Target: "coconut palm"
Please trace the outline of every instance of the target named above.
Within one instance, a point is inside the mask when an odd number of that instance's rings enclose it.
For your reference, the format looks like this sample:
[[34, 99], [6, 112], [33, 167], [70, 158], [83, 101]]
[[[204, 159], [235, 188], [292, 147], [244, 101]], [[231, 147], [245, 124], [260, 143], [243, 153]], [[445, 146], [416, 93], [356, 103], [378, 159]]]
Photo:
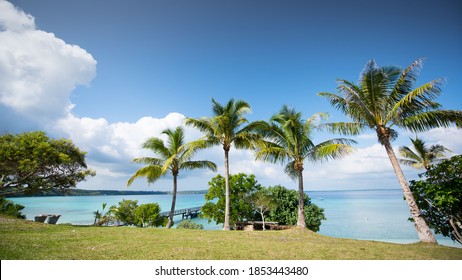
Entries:
[[431, 169], [430, 168], [431, 164], [436, 163], [444, 159], [445, 159], [445, 152], [451, 152], [450, 150], [441, 145], [433, 145], [429, 147], [425, 146], [425, 141], [416, 137], [416, 139], [410, 139], [413, 145], [415, 152], [410, 148], [406, 146], [399, 147], [399, 154], [406, 159], [399, 159], [400, 163], [411, 166], [418, 169], [423, 169], [424, 167], [427, 171]]
[[347, 154], [352, 150], [350, 146], [354, 141], [341, 138], [328, 140], [318, 144], [315, 144], [312, 139], [314, 130], [319, 128], [320, 120], [327, 118], [327, 114], [315, 114], [307, 120], [302, 120], [302, 114], [287, 106], [283, 106], [279, 113], [275, 115], [271, 118], [270, 123], [261, 122], [257, 129], [266, 141], [261, 141], [256, 153], [256, 158], [260, 160], [276, 163], [276, 162], [287, 163], [285, 167], [285, 173], [293, 179], [298, 181], [298, 190], [299, 194], [297, 227], [307, 228], [304, 215], [304, 191], [303, 178], [304, 164], [305, 160], [314, 161], [321, 161], [330, 159], [339, 158]]
[[423, 60], [419, 59], [403, 70], [394, 66], [380, 67], [372, 60], [368, 62], [360, 76], [358, 84], [341, 79], [338, 80], [338, 91], [340, 95], [325, 92], [318, 94], [329, 99], [331, 105], [339, 110], [352, 119], [352, 122], [330, 124], [331, 131], [353, 135], [357, 135], [366, 129], [372, 129], [376, 132], [379, 142], [384, 146], [398, 179], [409, 207], [420, 241], [436, 243], [435, 239], [416, 204], [392, 147], [391, 142], [398, 137], [398, 132], [393, 128], [397, 127], [415, 132], [420, 132], [437, 127], [447, 127], [455, 123], [459, 126], [462, 122], [462, 111], [448, 110], [441, 109], [441, 105], [433, 100], [442, 93], [440, 88], [444, 79], [436, 79], [414, 88]]
[[127, 185], [130, 186], [136, 178], [143, 177], [147, 178], [148, 183], [153, 183], [161, 177], [167, 174], [169, 170], [173, 177], [173, 191], [171, 209], [167, 225], [169, 229], [173, 224], [173, 216], [175, 209], [177, 189], [177, 179], [180, 171], [206, 168], [216, 172], [216, 165], [212, 162], [204, 160], [200, 161], [192, 161], [191, 159], [198, 150], [206, 147], [205, 142], [200, 140], [187, 143], [184, 142], [184, 131], [182, 127], [177, 127], [175, 130], [167, 129], [162, 132], [168, 139], [166, 144], [162, 139], [154, 137], [150, 138], [143, 144], [143, 148], [152, 150], [156, 154], [160, 156], [159, 158], [147, 157], [135, 158], [133, 161], [137, 163], [147, 164], [148, 165], [140, 169], [128, 180]]
[[243, 116], [251, 110], [249, 105], [246, 101], [232, 99], [224, 106], [212, 99], [213, 104], [212, 109], [214, 115], [211, 117], [197, 119], [191, 118], [186, 118], [186, 124], [197, 128], [205, 134], [204, 138], [207, 142], [209, 146], [221, 145], [224, 151], [225, 157], [225, 216], [223, 230], [230, 230], [230, 208], [229, 171], [229, 152], [232, 146], [238, 149], [248, 149], [253, 148], [253, 142], [259, 137], [251, 131], [255, 127], [254, 123], [248, 123], [248, 120]]

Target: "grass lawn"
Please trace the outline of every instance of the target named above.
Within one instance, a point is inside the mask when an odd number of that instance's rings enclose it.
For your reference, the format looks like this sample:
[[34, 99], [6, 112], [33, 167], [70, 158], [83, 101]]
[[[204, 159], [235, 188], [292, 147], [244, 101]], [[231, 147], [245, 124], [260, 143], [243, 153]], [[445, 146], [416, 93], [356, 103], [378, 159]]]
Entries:
[[462, 249], [430, 244], [419, 243], [404, 245], [370, 241], [364, 241], [326, 237], [307, 230], [296, 229], [262, 232], [189, 230], [121, 227], [102, 227], [42, 224], [34, 222], [9, 218], [2, 216], [0, 220], [0, 259], [71, 260], [84, 260], [88, 259], [105, 260], [200, 260], [204, 259], [219, 260], [227, 259], [238, 260], [245, 260], [249, 259], [262, 260], [272, 259], [281, 260], [301, 259], [328, 260], [362, 260], [453, 259], [462, 260]]

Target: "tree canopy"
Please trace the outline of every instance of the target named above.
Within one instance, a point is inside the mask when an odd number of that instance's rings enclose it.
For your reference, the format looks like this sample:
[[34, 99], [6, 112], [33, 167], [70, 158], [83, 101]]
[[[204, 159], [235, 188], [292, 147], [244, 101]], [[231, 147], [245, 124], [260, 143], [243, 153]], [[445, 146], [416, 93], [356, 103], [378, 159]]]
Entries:
[[439, 164], [433, 165], [424, 173], [420, 177], [426, 176], [426, 180], [410, 181], [410, 187], [415, 198], [416, 202], [422, 211], [422, 215], [429, 225], [437, 234], [441, 234], [448, 237], [462, 244], [462, 154], [443, 161]]
[[[266, 188], [262, 187], [256, 180], [254, 175], [249, 175], [242, 173], [234, 175], [230, 175], [230, 183], [231, 191], [230, 200], [232, 212], [230, 216], [231, 224], [242, 221], [258, 221], [263, 220], [260, 207], [264, 204], [266, 214], [264, 219], [268, 221], [277, 222], [282, 225], [297, 225], [298, 217], [298, 192], [295, 190], [290, 190], [282, 186], [278, 186]], [[209, 192], [205, 195], [206, 199], [206, 203], [202, 208], [202, 216], [210, 221], [213, 220], [218, 224], [224, 222], [225, 196], [225, 180], [220, 174], [209, 182]], [[312, 203], [308, 196], [304, 194], [303, 204], [304, 206], [304, 219], [308, 229], [315, 231], [319, 231], [322, 220], [325, 220], [323, 209]]]
[[450, 150], [441, 145], [436, 144], [429, 147], [426, 145], [425, 141], [416, 137], [416, 139], [410, 139], [413, 145], [414, 150], [407, 146], [401, 146], [399, 149], [399, 154], [405, 158], [399, 160], [400, 163], [411, 166], [418, 169], [425, 169], [429, 171], [431, 164], [437, 163], [444, 159], [445, 159], [445, 153], [450, 151]]
[[95, 172], [87, 168], [85, 160], [85, 152], [80, 151], [70, 140], [64, 139], [50, 139], [44, 132], [36, 131], [16, 135], [10, 134], [5, 134], [0, 136], [0, 195], [5, 196], [22, 193], [29, 194], [33, 194], [52, 189], [56, 189], [63, 190], [74, 187], [80, 182], [85, 180], [89, 176], [94, 176]]
[[[230, 224], [235, 225], [236, 222], [247, 220], [253, 220], [255, 213], [252, 203], [252, 197], [261, 187], [253, 175], [247, 175], [243, 173], [232, 175], [229, 178], [230, 194]], [[225, 178], [219, 174], [209, 182], [209, 190], [205, 196], [206, 202], [202, 209], [202, 216], [210, 221], [213, 220], [219, 225], [225, 221], [226, 194], [225, 196]]]

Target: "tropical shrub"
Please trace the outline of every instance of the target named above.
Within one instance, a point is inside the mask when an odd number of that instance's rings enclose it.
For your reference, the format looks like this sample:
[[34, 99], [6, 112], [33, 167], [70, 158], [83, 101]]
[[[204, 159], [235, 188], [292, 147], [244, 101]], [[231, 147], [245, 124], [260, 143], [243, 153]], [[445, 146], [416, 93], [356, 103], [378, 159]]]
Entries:
[[[273, 187], [268, 187], [268, 192], [275, 202], [275, 206], [267, 213], [267, 221], [276, 221], [283, 225], [296, 225], [298, 220], [298, 192], [295, 190], [290, 190], [282, 186], [278, 185]], [[324, 213], [324, 209], [312, 204], [310, 199], [306, 193], [304, 195], [304, 217], [307, 228], [315, 232], [319, 231], [323, 219], [326, 220]]]
[[23, 219], [27, 219], [25, 218], [27, 217], [20, 212], [25, 208], [23, 205], [17, 204], [11, 201], [4, 198], [0, 198], [0, 213], [5, 215]]
[[177, 229], [197, 229], [202, 230], [204, 229], [203, 225], [194, 223], [191, 219], [187, 219], [182, 221], [177, 225]]
[[160, 216], [159, 214], [161, 209], [160, 208], [159, 204], [155, 203], [150, 203], [148, 204], [143, 204], [137, 207], [136, 211], [135, 209], [135, 214], [136, 224], [142, 227], [151, 227], [164, 226], [168, 223], [168, 218], [164, 216]]

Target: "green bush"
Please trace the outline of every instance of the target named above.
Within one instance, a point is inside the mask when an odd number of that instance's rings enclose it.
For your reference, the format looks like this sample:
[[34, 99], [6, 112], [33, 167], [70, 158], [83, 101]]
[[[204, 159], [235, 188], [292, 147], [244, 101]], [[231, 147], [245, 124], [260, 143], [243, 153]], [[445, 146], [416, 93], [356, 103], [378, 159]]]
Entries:
[[191, 219], [186, 219], [188, 220], [184, 220], [178, 224], [177, 228], [180, 229], [197, 229], [202, 230], [204, 229], [203, 225], [194, 223]]
[[27, 219], [25, 218], [27, 217], [20, 212], [25, 208], [23, 205], [13, 203], [13, 202], [4, 198], [0, 198], [0, 213], [10, 216], [23, 219]]

